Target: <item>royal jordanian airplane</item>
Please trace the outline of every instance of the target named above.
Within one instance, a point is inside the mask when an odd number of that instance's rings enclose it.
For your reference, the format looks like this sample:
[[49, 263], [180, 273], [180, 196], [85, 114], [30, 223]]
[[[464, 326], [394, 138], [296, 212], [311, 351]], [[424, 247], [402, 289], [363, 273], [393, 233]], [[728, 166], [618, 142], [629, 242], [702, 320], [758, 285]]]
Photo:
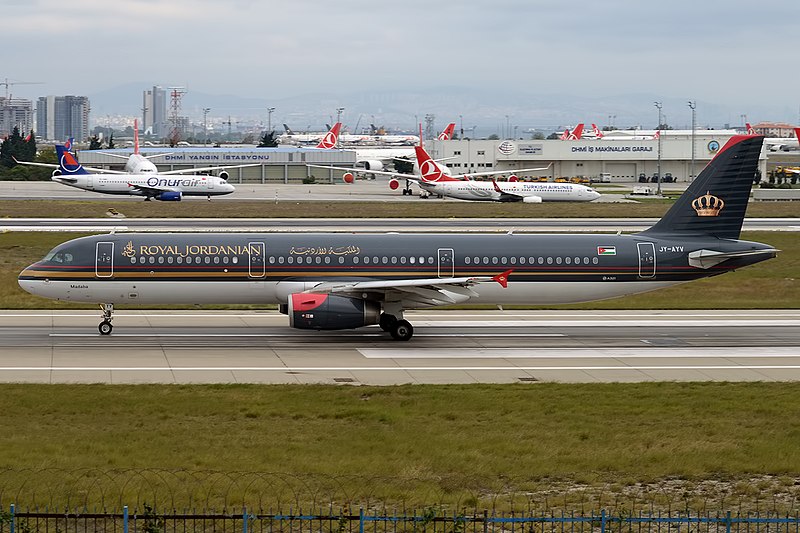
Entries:
[[83, 237], [65, 242], [19, 273], [19, 285], [31, 294], [58, 300], [101, 303], [104, 317], [98, 328], [101, 334], [111, 334], [114, 304], [278, 304], [294, 328], [318, 330], [350, 329], [377, 324], [397, 340], [409, 340], [414, 328], [404, 317], [404, 310], [456, 304], [555, 304], [599, 300], [654, 290], [731, 271], [777, 256], [771, 245], [738, 240], [762, 144], [762, 137], [737, 136], [730, 139], [658, 223], [637, 234], [489, 234], [205, 233], [121, 233]]

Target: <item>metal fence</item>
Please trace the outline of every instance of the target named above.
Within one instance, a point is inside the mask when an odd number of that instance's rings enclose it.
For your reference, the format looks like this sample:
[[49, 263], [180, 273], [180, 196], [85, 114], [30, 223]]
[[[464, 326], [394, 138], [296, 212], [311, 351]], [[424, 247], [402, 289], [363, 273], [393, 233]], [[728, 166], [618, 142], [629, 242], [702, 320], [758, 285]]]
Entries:
[[495, 515], [486, 511], [469, 514], [444, 513], [432, 508], [406, 513], [368, 512], [360, 509], [358, 513], [341, 510], [337, 513], [319, 514], [255, 512], [245, 509], [237, 513], [200, 513], [158, 512], [147, 506], [143, 509], [131, 510], [126, 506], [121, 513], [27, 511], [21, 512], [12, 505], [8, 512], [0, 512], [0, 533], [113, 533], [193, 533], [197, 532], [230, 533], [800, 533], [800, 517], [758, 513], [744, 514], [721, 513], [700, 515], [685, 513], [647, 513], [611, 515], [603, 510], [586, 514], [550, 514], [528, 515], [509, 514]]

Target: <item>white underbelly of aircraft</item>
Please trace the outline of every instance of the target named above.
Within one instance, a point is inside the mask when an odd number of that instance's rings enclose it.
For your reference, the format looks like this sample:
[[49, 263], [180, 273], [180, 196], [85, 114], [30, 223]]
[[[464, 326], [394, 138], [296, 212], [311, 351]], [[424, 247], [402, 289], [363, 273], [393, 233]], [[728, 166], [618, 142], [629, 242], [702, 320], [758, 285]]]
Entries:
[[[235, 282], [197, 281], [139, 281], [135, 282], [117, 281], [61, 281], [19, 280], [20, 286], [29, 293], [53, 299], [80, 302], [124, 304], [271, 304], [286, 303], [289, 294], [305, 290], [313, 292], [314, 283], [283, 283], [252, 280]], [[511, 282], [506, 289], [495, 283], [485, 283], [472, 288], [479, 296], [464, 302], [469, 304], [514, 305], [563, 304], [606, 299], [654, 290], [681, 283], [673, 281], [648, 281], [626, 282], [607, 281], [603, 282]]]

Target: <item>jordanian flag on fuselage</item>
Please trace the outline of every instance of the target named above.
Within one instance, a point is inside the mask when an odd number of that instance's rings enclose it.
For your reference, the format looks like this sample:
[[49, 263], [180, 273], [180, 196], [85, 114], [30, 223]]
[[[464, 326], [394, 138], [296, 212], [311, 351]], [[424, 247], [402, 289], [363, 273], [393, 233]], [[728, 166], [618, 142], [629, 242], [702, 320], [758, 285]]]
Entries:
[[600, 255], [616, 255], [616, 247], [614, 246], [598, 246], [597, 249], [597, 254]]

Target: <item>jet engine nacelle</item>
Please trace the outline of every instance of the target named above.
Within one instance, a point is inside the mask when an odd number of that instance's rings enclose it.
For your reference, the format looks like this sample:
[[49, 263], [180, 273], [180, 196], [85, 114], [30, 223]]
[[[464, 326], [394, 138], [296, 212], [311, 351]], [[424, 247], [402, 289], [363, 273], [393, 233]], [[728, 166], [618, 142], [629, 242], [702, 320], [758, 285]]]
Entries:
[[179, 191], [166, 191], [162, 192], [155, 196], [156, 200], [167, 201], [181, 201], [182, 197], [182, 193]]
[[384, 170], [384, 166], [382, 162], [377, 160], [367, 160], [363, 161], [364, 169], [368, 171], [372, 170], [376, 171], [380, 171]]
[[508, 177], [508, 182], [518, 182], [519, 180], [518, 176], [517, 176], [513, 174]]
[[351, 329], [379, 323], [380, 307], [379, 302], [328, 294], [296, 293], [289, 296], [287, 310], [290, 326], [299, 329], [331, 330], [346, 329]]
[[60, 169], [54, 169], [52, 173], [52, 177], [62, 176], [62, 173]]
[[354, 175], [350, 172], [346, 172], [343, 176], [342, 178], [345, 183], [350, 184], [354, 183], [355, 179]]
[[229, 177], [229, 173], [228, 172], [223, 170], [218, 175], [219, 178], [225, 181], [227, 181]]
[[389, 182], [389, 186], [391, 190], [397, 190], [400, 186], [400, 182], [396, 179], [392, 178]]
[[542, 202], [542, 198], [538, 196], [525, 196], [523, 199], [523, 203], [540, 203]]

